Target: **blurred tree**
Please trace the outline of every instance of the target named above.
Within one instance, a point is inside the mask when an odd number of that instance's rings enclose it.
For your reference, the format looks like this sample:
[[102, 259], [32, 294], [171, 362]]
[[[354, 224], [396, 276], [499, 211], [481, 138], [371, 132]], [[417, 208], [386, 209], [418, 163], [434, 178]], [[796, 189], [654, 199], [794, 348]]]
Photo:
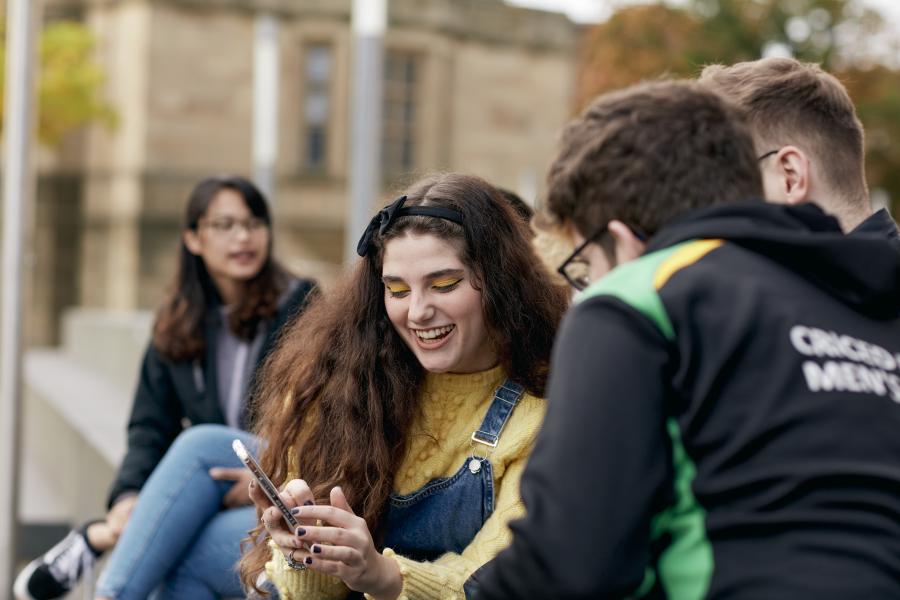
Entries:
[[705, 43], [700, 38], [702, 22], [686, 11], [661, 5], [644, 5], [625, 8], [613, 14], [609, 20], [587, 31], [582, 43], [577, 95], [579, 108], [597, 94], [626, 86], [640, 80], [664, 75], [689, 76], [703, 62], [698, 55]]
[[576, 94], [577, 109], [581, 108], [595, 95], [643, 80], [662, 76], [695, 77], [706, 63], [729, 64], [775, 54], [793, 56], [800, 60], [820, 63], [845, 83], [866, 129], [868, 178], [871, 187], [884, 189], [896, 203], [900, 196], [900, 72], [877, 64], [878, 44], [884, 44], [884, 21], [878, 13], [861, 5], [858, 0], [688, 0], [684, 5], [671, 6], [660, 3], [621, 8], [605, 22], [587, 30], [583, 38]]
[[[55, 145], [64, 134], [80, 126], [93, 121], [100, 121], [111, 127], [117, 122], [113, 108], [99, 97], [99, 91], [104, 79], [103, 71], [90, 58], [95, 43], [92, 34], [82, 25], [71, 22], [55, 22], [45, 26], [41, 34], [39, 51], [40, 59], [40, 78], [37, 83], [38, 113], [38, 138], [47, 145]], [[0, 82], [5, 81], [5, 43], [0, 49]], [[0, 117], [3, 109], [3, 89], [0, 83]], [[5, 39], [5, 26], [0, 32]]]
[[880, 65], [869, 68], [849, 67], [837, 74], [848, 90], [856, 105], [858, 114], [865, 126], [867, 178], [872, 188], [880, 188], [887, 192], [893, 203], [894, 208], [900, 210], [900, 72]]

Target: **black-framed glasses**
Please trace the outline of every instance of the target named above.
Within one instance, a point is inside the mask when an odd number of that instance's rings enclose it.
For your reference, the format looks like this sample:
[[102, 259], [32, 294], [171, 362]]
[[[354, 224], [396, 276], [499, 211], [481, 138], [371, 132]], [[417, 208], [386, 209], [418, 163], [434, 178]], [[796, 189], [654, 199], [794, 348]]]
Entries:
[[216, 234], [224, 236], [229, 236], [237, 234], [241, 229], [245, 230], [249, 236], [260, 231], [261, 231], [270, 225], [263, 219], [254, 216], [247, 219], [237, 219], [229, 217], [206, 220], [201, 220], [197, 225], [209, 228]]
[[[580, 256], [581, 252], [591, 243], [595, 242], [599, 238], [608, 231], [608, 225], [599, 230], [579, 244], [560, 266], [557, 271], [575, 290], [581, 291], [588, 287], [591, 283], [588, 262]], [[647, 237], [642, 231], [635, 227], [629, 227], [636, 238], [642, 242], [646, 242]]]
[[781, 148], [777, 148], [779, 149], [772, 150], [765, 153], [758, 157], [757, 160], [759, 162], [779, 152]]
[[578, 245], [559, 267], [557, 271], [575, 290], [580, 291], [584, 290], [591, 283], [589, 275], [589, 265], [586, 260], [580, 257], [581, 252], [598, 237], [607, 231], [607, 227], [606, 227], [592, 236], [585, 239], [582, 243]]

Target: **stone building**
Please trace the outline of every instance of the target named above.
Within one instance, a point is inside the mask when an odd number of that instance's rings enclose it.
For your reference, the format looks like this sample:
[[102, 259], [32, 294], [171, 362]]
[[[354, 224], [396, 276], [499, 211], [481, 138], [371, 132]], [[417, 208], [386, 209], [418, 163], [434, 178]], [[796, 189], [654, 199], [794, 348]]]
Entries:
[[[41, 344], [57, 341], [59, 311], [68, 305], [112, 309], [152, 308], [160, 301], [165, 284], [173, 272], [180, 214], [187, 191], [199, 177], [221, 172], [251, 173], [254, 18], [261, 9], [275, 14], [279, 22], [279, 141], [276, 173], [277, 253], [296, 271], [327, 279], [340, 266], [347, 199], [351, 37], [350, 20], [351, 0], [45, 0], [47, 18], [77, 18], [97, 34], [97, 59], [107, 75], [105, 94], [118, 111], [119, 125], [111, 131], [99, 125], [70, 138], [62, 148], [42, 160], [30, 340]], [[373, 207], [384, 201], [405, 180], [431, 170], [458, 170], [477, 174], [533, 200], [553, 153], [559, 128], [570, 117], [577, 28], [562, 15], [508, 6], [498, 0], [390, 0], [385, 49], [385, 88], [383, 130], [384, 190], [373, 190]]]
[[[124, 432], [141, 353], [149, 334], [152, 308], [159, 303], [175, 266], [181, 212], [188, 191], [200, 177], [222, 172], [252, 172], [254, 24], [259, 10], [273, 11], [279, 22], [280, 98], [275, 204], [277, 254], [293, 270], [328, 280], [341, 266], [349, 171], [350, 0], [44, 0], [47, 19], [74, 18], [85, 22], [97, 35], [97, 60], [106, 72], [106, 95], [119, 114], [117, 128], [96, 126], [69, 136], [57, 150], [41, 150], [28, 309], [25, 395], [20, 516], [27, 530], [19, 558], [30, 559], [54, 543], [70, 525], [96, 515], [124, 449]], [[372, 191], [372, 206], [383, 204], [404, 181], [432, 170], [456, 170], [477, 174], [533, 200], [539, 191], [562, 125], [570, 117], [577, 29], [562, 15], [510, 7], [497, 0], [390, 0], [384, 75], [383, 166], [385, 189]]]

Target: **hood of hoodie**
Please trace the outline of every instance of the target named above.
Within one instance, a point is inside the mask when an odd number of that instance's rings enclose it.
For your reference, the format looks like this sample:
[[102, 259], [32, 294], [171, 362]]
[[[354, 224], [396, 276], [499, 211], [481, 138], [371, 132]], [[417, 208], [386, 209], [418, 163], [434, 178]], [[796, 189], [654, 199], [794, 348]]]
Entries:
[[859, 233], [848, 236], [843, 234], [836, 220], [811, 203], [795, 206], [773, 204], [758, 201], [719, 205], [690, 212], [672, 221], [651, 238], [646, 249], [650, 252], [692, 239], [723, 239], [771, 259], [863, 313], [878, 318], [893, 318], [900, 314], [900, 253], [882, 236]]

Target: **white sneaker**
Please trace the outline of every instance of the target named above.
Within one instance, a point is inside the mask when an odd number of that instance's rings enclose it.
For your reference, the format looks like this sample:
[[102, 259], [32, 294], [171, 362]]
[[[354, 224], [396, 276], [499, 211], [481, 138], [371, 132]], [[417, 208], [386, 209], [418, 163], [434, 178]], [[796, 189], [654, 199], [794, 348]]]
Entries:
[[78, 530], [71, 531], [64, 539], [49, 550], [42, 556], [30, 562], [19, 574], [14, 583], [13, 590], [16, 600], [53, 600], [63, 596], [77, 585], [83, 574], [92, 570], [97, 558], [87, 543], [85, 536], [86, 526]]

